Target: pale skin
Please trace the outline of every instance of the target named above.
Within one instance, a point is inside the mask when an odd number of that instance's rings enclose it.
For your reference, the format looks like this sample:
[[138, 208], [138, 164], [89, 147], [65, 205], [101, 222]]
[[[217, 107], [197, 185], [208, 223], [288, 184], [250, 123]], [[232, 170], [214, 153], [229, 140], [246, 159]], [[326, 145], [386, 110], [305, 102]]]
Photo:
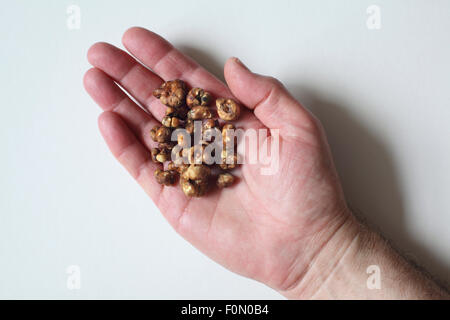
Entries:
[[[291, 96], [278, 80], [253, 73], [236, 58], [229, 58], [224, 67], [225, 84], [158, 35], [142, 28], [131, 28], [123, 34], [122, 42], [127, 52], [105, 43], [96, 43], [89, 49], [88, 60], [94, 67], [85, 73], [84, 84], [87, 91], [103, 111], [98, 120], [100, 130], [111, 152], [148, 194], [174, 229], [203, 253], [230, 270], [263, 283], [291, 299], [348, 299], [407, 299], [448, 298], [448, 294], [397, 254], [376, 234], [357, 222], [346, 203], [323, 130], [319, 121]], [[160, 186], [152, 174], [159, 166], [151, 161], [150, 149], [154, 144], [150, 137], [150, 129], [163, 118], [165, 107], [152, 95], [152, 91], [166, 80], [181, 79], [190, 85], [203, 88], [217, 97], [233, 98], [243, 105], [242, 113], [235, 125], [240, 128], [264, 128], [280, 130], [280, 169], [273, 175], [261, 175], [259, 164], [244, 164], [235, 172], [239, 179], [233, 186], [200, 198], [187, 198], [178, 187]], [[380, 269], [381, 289], [368, 289], [366, 268], [376, 264]], [[144, 107], [139, 107], [115, 83], [120, 85]]]

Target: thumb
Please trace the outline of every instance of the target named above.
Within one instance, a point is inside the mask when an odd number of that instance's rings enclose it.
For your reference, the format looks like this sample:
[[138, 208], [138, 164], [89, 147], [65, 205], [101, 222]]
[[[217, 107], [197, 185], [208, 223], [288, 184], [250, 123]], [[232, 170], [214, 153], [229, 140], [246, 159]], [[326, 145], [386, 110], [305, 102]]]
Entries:
[[271, 129], [280, 129], [281, 136], [293, 136], [297, 135], [300, 128], [308, 127], [313, 125], [312, 115], [298, 102], [294, 99], [282, 84], [276, 78], [261, 75], [251, 72], [239, 59], [232, 57], [225, 63], [224, 72], [225, 79], [232, 93], [236, 97], [248, 108], [253, 110], [256, 117], [266, 126]]

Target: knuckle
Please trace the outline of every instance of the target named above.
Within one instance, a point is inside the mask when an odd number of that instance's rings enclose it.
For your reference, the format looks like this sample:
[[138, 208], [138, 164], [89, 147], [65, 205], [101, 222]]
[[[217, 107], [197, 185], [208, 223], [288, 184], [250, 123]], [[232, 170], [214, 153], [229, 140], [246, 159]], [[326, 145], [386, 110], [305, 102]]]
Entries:
[[272, 87], [280, 89], [284, 87], [282, 83], [277, 78], [270, 76], [268, 76], [267, 79], [267, 81]]

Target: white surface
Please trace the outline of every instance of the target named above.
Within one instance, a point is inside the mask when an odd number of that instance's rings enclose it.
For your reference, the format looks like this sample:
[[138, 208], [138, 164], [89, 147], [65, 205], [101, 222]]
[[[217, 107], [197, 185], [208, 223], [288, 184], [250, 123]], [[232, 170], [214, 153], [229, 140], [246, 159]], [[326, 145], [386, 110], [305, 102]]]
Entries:
[[[433, 274], [449, 282], [450, 248], [450, 141], [450, 46], [448, 37], [450, 2], [446, 1], [323, 1], [226, 1], [222, 2], [204, 1], [148, 1], [10, 1], [2, 3], [0, 14], [1, 46], [0, 56], [2, 97], [0, 123], [0, 298], [281, 298], [278, 294], [263, 285], [230, 273], [198, 252], [172, 231], [153, 204], [109, 153], [98, 132], [96, 121], [99, 110], [83, 90], [81, 79], [88, 66], [85, 57], [88, 47], [96, 41], [107, 41], [120, 46], [120, 35], [130, 26], [139, 25], [160, 33], [219, 75], [226, 57], [236, 55], [255, 71], [276, 76], [324, 122], [348, 199], [370, 221], [374, 223], [403, 250], [411, 254]], [[79, 264], [81, 271], [81, 290], [66, 289], [66, 267]], [[81, 30], [68, 30], [66, 9], [71, 3], [81, 7]], [[366, 8], [372, 4], [380, 5], [382, 29], [368, 30]]]

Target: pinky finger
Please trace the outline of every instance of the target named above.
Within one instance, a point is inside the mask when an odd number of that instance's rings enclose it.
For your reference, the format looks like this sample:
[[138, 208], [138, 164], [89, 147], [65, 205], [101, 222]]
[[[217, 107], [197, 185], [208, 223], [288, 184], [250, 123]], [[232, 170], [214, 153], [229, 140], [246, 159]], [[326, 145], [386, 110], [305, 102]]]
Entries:
[[100, 131], [110, 150], [114, 156], [127, 170], [135, 179], [152, 199], [156, 202], [162, 190], [162, 186], [158, 184], [154, 178], [153, 173], [159, 166], [151, 161], [150, 152], [135, 136], [125, 123], [120, 116], [113, 112], [106, 111], [101, 114], [98, 121]]

